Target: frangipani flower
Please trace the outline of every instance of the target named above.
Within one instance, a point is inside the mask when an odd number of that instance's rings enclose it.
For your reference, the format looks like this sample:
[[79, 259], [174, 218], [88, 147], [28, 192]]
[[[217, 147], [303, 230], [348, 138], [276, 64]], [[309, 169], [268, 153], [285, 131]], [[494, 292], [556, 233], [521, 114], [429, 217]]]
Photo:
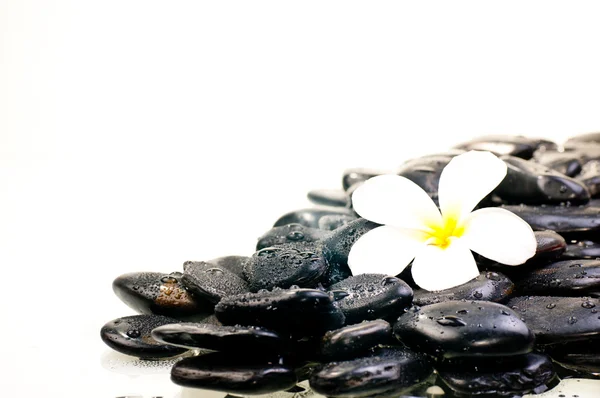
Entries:
[[397, 275], [414, 259], [412, 266], [412, 278], [422, 288], [428, 290], [442, 290], [460, 285], [478, 276], [479, 272], [471, 250], [499, 263], [510, 265], [520, 265], [536, 253], [536, 238], [530, 226], [515, 214], [501, 208], [484, 208], [473, 211], [476, 205], [503, 180], [507, 172], [507, 164], [489, 152], [471, 151], [453, 158], [442, 171], [438, 187], [439, 209], [424, 190], [408, 179], [397, 175], [382, 175], [369, 179], [353, 193], [352, 200], [355, 211], [362, 217], [382, 225], [363, 235], [352, 247], [349, 254], [348, 263], [353, 274], [374, 273]]

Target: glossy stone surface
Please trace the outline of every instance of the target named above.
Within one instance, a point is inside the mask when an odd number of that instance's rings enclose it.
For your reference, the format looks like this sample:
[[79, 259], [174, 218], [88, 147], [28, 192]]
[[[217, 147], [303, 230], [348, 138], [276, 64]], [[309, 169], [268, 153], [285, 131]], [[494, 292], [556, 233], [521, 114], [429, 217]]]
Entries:
[[344, 360], [352, 359], [363, 355], [371, 348], [381, 344], [392, 343], [392, 329], [389, 323], [380, 319], [360, 323], [348, 326], [332, 331], [327, 332], [322, 339], [320, 350], [320, 356], [323, 362], [329, 361]]
[[321, 279], [321, 283], [326, 287], [345, 279], [352, 275], [347, 263], [348, 259], [348, 255], [353, 244], [362, 236], [379, 225], [362, 218], [360, 218], [334, 230], [327, 238], [323, 239], [323, 253], [329, 265], [327, 270]]
[[390, 393], [400, 394], [405, 389], [426, 379], [432, 373], [432, 368], [424, 356], [406, 349], [395, 347], [385, 347], [375, 351], [370, 356], [347, 361], [329, 363], [322, 366], [310, 379], [310, 386], [315, 392], [331, 397], [364, 397], [373, 396], [377, 394]]
[[265, 352], [280, 352], [284, 347], [286, 342], [277, 332], [262, 328], [254, 327], [230, 326], [220, 326], [203, 323], [179, 323], [166, 325], [155, 328], [152, 332], [152, 337], [157, 341], [166, 344], [187, 348], [198, 348], [217, 351], [237, 352], [240, 356], [247, 352], [266, 350]]
[[412, 289], [403, 281], [397, 278], [381, 274], [362, 274], [348, 278], [330, 286], [329, 291], [334, 293], [339, 300], [335, 301], [346, 317], [346, 324], [360, 323], [365, 320], [384, 319], [394, 320], [403, 313], [403, 310], [411, 304], [413, 293]]
[[160, 315], [137, 315], [119, 318], [109, 322], [104, 325], [101, 330], [100, 335], [103, 341], [114, 350], [124, 354], [141, 358], [147, 358], [154, 359], [171, 357], [180, 354], [188, 350], [181, 348], [163, 344], [155, 340], [151, 336], [151, 331], [155, 328], [165, 325], [179, 322], [178, 320]]
[[397, 172], [398, 175], [405, 177], [412, 181], [422, 188], [433, 200], [437, 202], [439, 181], [443, 168], [449, 163], [453, 156], [449, 155], [436, 155], [412, 159], [401, 165]]
[[420, 306], [429, 305], [446, 301], [457, 300], [481, 300], [498, 302], [504, 300], [513, 292], [514, 286], [513, 282], [500, 272], [486, 271], [482, 271], [478, 277], [462, 285], [452, 288], [437, 292], [420, 289], [414, 289], [413, 304]]
[[582, 183], [539, 164], [510, 156], [503, 156], [502, 158], [508, 166], [507, 174], [503, 181], [492, 192], [506, 202], [518, 204], [557, 204], [568, 201], [573, 204], [587, 203], [590, 198], [590, 193]]
[[566, 259], [593, 259], [600, 258], [600, 243], [595, 242], [587, 240], [582, 240], [575, 243], [568, 244], [565, 252], [562, 257]]
[[171, 372], [171, 380], [176, 384], [187, 387], [242, 394], [265, 394], [292, 388], [297, 382], [296, 376], [292, 368], [283, 364], [276, 358], [270, 359], [251, 358], [242, 355], [222, 353], [218, 352], [184, 359], [176, 363]]
[[260, 250], [264, 248], [288, 243], [309, 242], [313, 242], [321, 240], [328, 234], [327, 232], [317, 228], [311, 228], [298, 224], [288, 224], [280, 227], [275, 227], [268, 231], [260, 237], [257, 243], [256, 250]]
[[350, 207], [350, 199], [345, 190], [329, 189], [316, 189], [308, 192], [307, 197], [311, 202], [318, 205], [338, 207]]
[[523, 276], [517, 283], [517, 290], [520, 295], [536, 295], [577, 296], [600, 296], [600, 260], [590, 260], [581, 259], [577, 260], [567, 260], [552, 263], [540, 268], [531, 271]]
[[294, 223], [303, 225], [312, 228], [319, 228], [318, 224], [321, 217], [328, 215], [351, 215], [353, 214], [351, 210], [344, 208], [344, 209], [337, 207], [318, 207], [316, 208], [310, 208], [293, 211], [287, 213], [282, 216], [275, 222], [273, 226], [276, 227]]
[[246, 282], [240, 277], [231, 271], [224, 267], [220, 267], [208, 262], [189, 262], [184, 263], [184, 274], [182, 280], [187, 289], [197, 296], [203, 297], [214, 303], [219, 302], [223, 297], [248, 292], [249, 288]]
[[498, 359], [493, 361], [485, 360], [459, 360], [447, 361], [435, 367], [446, 384], [455, 391], [467, 394], [495, 394], [499, 396], [510, 396], [514, 394], [523, 394], [549, 382], [555, 375], [552, 362], [548, 356], [536, 353], [531, 353], [523, 355]]
[[321, 217], [318, 223], [319, 229], [327, 231], [331, 231], [341, 227], [347, 224], [352, 221], [356, 220], [359, 217], [352, 215], [329, 215]]
[[536, 253], [533, 258], [529, 259], [527, 263], [532, 264], [542, 264], [557, 259], [565, 252], [567, 245], [565, 239], [557, 233], [553, 231], [548, 230], [546, 231], [536, 231], [534, 232], [536, 240]]
[[557, 362], [564, 367], [581, 372], [600, 374], [600, 340], [581, 340], [583, 341], [572, 342], [564, 344], [557, 344], [546, 348], [546, 353], [551, 356], [553, 360]]
[[195, 296], [186, 289], [181, 283], [182, 274], [178, 273], [167, 274], [155, 272], [135, 272], [121, 275], [113, 281], [113, 290], [118, 297], [133, 310], [142, 314], [154, 314], [175, 317], [197, 315], [212, 312], [214, 305], [204, 298]]
[[502, 135], [486, 135], [455, 146], [455, 148], [466, 150], [476, 150], [492, 152], [498, 156], [505, 155], [510, 155], [525, 159], [530, 159], [536, 150], [552, 150], [558, 148], [555, 143], [546, 140], [520, 136]]
[[394, 334], [396, 338], [416, 351], [424, 352], [437, 357], [451, 358], [456, 357], [494, 357], [524, 354], [532, 350], [534, 342], [534, 336], [525, 323], [519, 319], [519, 314], [509, 308], [497, 303], [482, 301], [448, 301], [410, 310], [400, 317], [394, 326]]
[[315, 287], [328, 266], [319, 248], [314, 244], [309, 243], [305, 244], [285, 244], [261, 249], [254, 254], [245, 266], [244, 272], [250, 291], [256, 292], [262, 289], [272, 289], [273, 287], [288, 288], [292, 286], [307, 287]]
[[551, 344], [600, 337], [600, 299], [584, 297], [561, 297], [539, 296], [530, 296], [528, 297], [516, 297], [509, 300], [507, 305], [514, 309], [535, 334], [537, 344]]
[[594, 202], [588, 205], [578, 206], [527, 206], [523, 205], [507, 206], [501, 206], [514, 213], [526, 221], [535, 230], [545, 230], [549, 229], [561, 234], [569, 234], [594, 235], [600, 231], [600, 208]]
[[600, 160], [593, 160], [584, 164], [580, 174], [575, 178], [579, 181], [585, 185], [589, 191], [592, 197], [597, 197], [600, 193]]
[[228, 270], [241, 277], [243, 277], [243, 269], [245, 264], [249, 259], [250, 257], [234, 255], [229, 256], [225, 256], [217, 258], [207, 261], [207, 262], [215, 265], [215, 266], [224, 268]]
[[379, 175], [391, 173], [391, 172], [383, 170], [368, 169], [362, 168], [355, 168], [351, 169], [344, 170], [342, 181], [343, 190], [347, 191], [349, 188], [358, 183], [362, 183], [367, 180], [371, 178]]
[[260, 326], [278, 331], [286, 331], [304, 335], [313, 335], [340, 328], [344, 325], [345, 319], [343, 314], [336, 306], [328, 293], [313, 289], [276, 289], [272, 291], [262, 291], [258, 293], [251, 293], [224, 298], [215, 308], [215, 313], [220, 322], [226, 325]]
[[534, 158], [533, 160], [540, 164], [570, 177], [574, 177], [579, 174], [582, 168], [582, 162], [580, 158], [575, 152], [540, 151], [534, 153]]

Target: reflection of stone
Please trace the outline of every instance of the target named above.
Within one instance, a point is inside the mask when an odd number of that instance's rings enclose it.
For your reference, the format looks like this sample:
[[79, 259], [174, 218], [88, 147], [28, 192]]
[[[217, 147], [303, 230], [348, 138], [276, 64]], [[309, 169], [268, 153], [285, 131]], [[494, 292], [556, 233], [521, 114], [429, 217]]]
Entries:
[[577, 396], [580, 398], [597, 398], [600, 390], [600, 380], [586, 379], [563, 379], [559, 384], [549, 391], [539, 394], [532, 394], [524, 395], [523, 398], [544, 398], [573, 397]]
[[125, 355], [112, 350], [106, 350], [101, 358], [101, 363], [102, 367], [113, 372], [131, 376], [137, 376], [151, 374], [162, 374], [169, 375], [172, 366], [183, 357], [191, 356], [193, 353], [187, 353], [181, 356], [165, 360], [145, 360], [130, 356]]

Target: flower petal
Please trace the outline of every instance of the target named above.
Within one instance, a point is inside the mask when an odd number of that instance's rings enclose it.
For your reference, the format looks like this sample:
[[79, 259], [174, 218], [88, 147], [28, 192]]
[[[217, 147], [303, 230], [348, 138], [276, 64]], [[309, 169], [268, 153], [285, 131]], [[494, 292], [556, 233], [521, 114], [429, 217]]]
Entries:
[[453, 158], [443, 170], [440, 177], [438, 192], [441, 212], [445, 219], [452, 218], [460, 223], [475, 207], [480, 201], [500, 184], [507, 174], [507, 167], [505, 162], [489, 152], [477, 151], [470, 151]]
[[417, 285], [426, 290], [433, 291], [443, 290], [464, 284], [479, 275], [479, 271], [475, 261], [471, 252], [460, 238], [457, 238], [452, 241], [448, 247], [444, 249], [434, 245], [427, 245], [417, 254], [413, 262], [411, 271], [414, 280]]
[[390, 225], [401, 228], [418, 229], [428, 229], [427, 225], [440, 225], [442, 216], [436, 206], [426, 192], [413, 182], [404, 177], [389, 174], [374, 177], [368, 180], [354, 191], [352, 198], [353, 208], [360, 216], [376, 223]]
[[357, 240], [351, 248], [348, 257], [348, 264], [353, 275], [368, 273], [379, 273], [393, 276], [399, 274], [408, 265], [415, 255], [424, 244], [426, 237], [423, 232], [415, 230], [403, 230], [388, 226], [380, 226], [368, 232]]
[[499, 208], [484, 208], [475, 211], [468, 216], [464, 224], [464, 233], [462, 238], [470, 249], [485, 257], [503, 264], [512, 265], [518, 265], [535, 255], [537, 246], [535, 235], [529, 224], [513, 213], [505, 209]]

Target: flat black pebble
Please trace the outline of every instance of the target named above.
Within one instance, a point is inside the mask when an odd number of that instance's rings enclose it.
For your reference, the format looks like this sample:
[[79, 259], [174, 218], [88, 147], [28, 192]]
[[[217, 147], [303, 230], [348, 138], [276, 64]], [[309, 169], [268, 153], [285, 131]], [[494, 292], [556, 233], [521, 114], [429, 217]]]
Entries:
[[361, 274], [346, 279], [330, 286], [329, 290], [338, 298], [337, 303], [345, 316], [347, 324], [359, 323], [365, 320], [384, 319], [395, 319], [412, 303], [413, 291], [405, 282], [398, 278], [381, 274]]
[[314, 244], [309, 243], [305, 244], [286, 244], [264, 248], [256, 252], [246, 264], [244, 272], [250, 291], [256, 292], [262, 289], [272, 289], [273, 287], [288, 288], [292, 286], [305, 287], [315, 287], [321, 277], [327, 269], [328, 265], [318, 246]]
[[586, 297], [563, 297], [541, 296], [531, 296], [529, 297], [516, 297], [509, 300], [507, 305], [514, 309], [534, 333], [536, 337], [536, 343], [543, 344], [559, 343], [600, 337], [600, 300]]
[[350, 207], [350, 198], [344, 190], [328, 189], [318, 189], [316, 190], [312, 190], [308, 192], [307, 197], [310, 201], [318, 205], [330, 206], [335, 207]]
[[466, 150], [472, 150], [489, 151], [499, 156], [504, 155], [510, 155], [525, 159], [530, 159], [536, 150], [552, 150], [557, 148], [556, 144], [547, 140], [520, 136], [502, 135], [486, 135], [458, 145], [455, 148]]
[[320, 218], [318, 225], [319, 229], [327, 231], [331, 231], [341, 227], [347, 224], [352, 221], [356, 220], [359, 217], [352, 215], [328, 215]]
[[152, 359], [172, 357], [180, 354], [188, 350], [179, 347], [163, 344], [155, 340], [151, 336], [151, 331], [157, 327], [179, 322], [178, 320], [160, 315], [136, 315], [116, 319], [105, 324], [102, 328], [100, 333], [103, 341], [114, 350], [127, 355], [148, 359]]
[[155, 272], [135, 272], [122, 275], [115, 279], [112, 286], [115, 293], [129, 307], [142, 314], [153, 314], [177, 317], [211, 313], [214, 305], [202, 297], [197, 297], [188, 291], [181, 283], [182, 274], [178, 273], [167, 274]]
[[406, 178], [412, 181], [424, 190], [436, 203], [438, 199], [438, 191], [439, 181], [442, 171], [448, 163], [452, 160], [453, 156], [451, 155], [436, 155], [434, 156], [429, 156], [413, 159], [406, 162], [398, 169], [397, 174]]
[[305, 242], [303, 243], [318, 241], [329, 234], [321, 229], [307, 227], [300, 224], [288, 224], [280, 227], [275, 227], [268, 231], [260, 237], [257, 243], [256, 250], [260, 250], [264, 248], [289, 243]]
[[320, 218], [327, 215], [353, 215], [352, 211], [349, 209], [337, 207], [319, 207], [317, 208], [310, 208], [293, 211], [285, 214], [276, 221], [273, 226], [276, 227], [294, 223], [303, 225], [312, 228], [318, 228]]
[[207, 263], [214, 264], [215, 266], [224, 268], [228, 270], [241, 277], [243, 277], [243, 269], [245, 264], [250, 258], [245, 256], [231, 255], [233, 256], [225, 256], [206, 261]]
[[579, 174], [582, 168], [582, 162], [580, 158], [575, 152], [540, 151], [534, 153], [534, 161], [565, 175], [570, 177], [574, 177]]
[[568, 260], [556, 262], [531, 271], [523, 276], [517, 283], [517, 290], [520, 295], [536, 295], [577, 296], [589, 296], [600, 297], [600, 260], [590, 260], [580, 259], [578, 260]]
[[593, 259], [600, 258], [600, 243], [595, 242], [587, 240], [583, 240], [575, 243], [568, 244], [565, 253], [561, 256], [566, 259]]
[[342, 183], [343, 189], [346, 191], [351, 187], [358, 183], [362, 183], [371, 178], [380, 175], [385, 174], [390, 172], [382, 170], [366, 169], [362, 168], [346, 169], [343, 174]]
[[516, 355], [527, 353], [533, 348], [534, 336], [525, 323], [519, 319], [519, 315], [509, 308], [497, 303], [482, 301], [449, 301], [410, 310], [399, 318], [394, 327], [394, 333], [396, 338], [413, 349], [439, 357], [449, 358], [456, 357], [492, 357]]
[[183, 386], [225, 392], [254, 395], [271, 393], [291, 388], [296, 384], [297, 380], [293, 369], [280, 363], [277, 359], [269, 360], [262, 360], [236, 354], [212, 353], [191, 358], [186, 358], [176, 363], [171, 370], [171, 380], [176, 384]]
[[276, 288], [271, 291], [264, 291], [223, 298], [215, 308], [215, 313], [220, 322], [226, 325], [260, 326], [279, 331], [286, 331], [301, 335], [310, 335], [321, 334], [328, 330], [338, 329], [344, 325], [345, 319], [343, 314], [336, 306], [328, 293], [313, 289], [280, 289]]
[[189, 261], [184, 264], [184, 274], [182, 280], [184, 285], [197, 296], [203, 297], [212, 302], [217, 303], [224, 297], [248, 292], [249, 288], [246, 282], [240, 277], [226, 268], [217, 266], [207, 262], [195, 262]]
[[370, 397], [378, 394], [391, 393], [401, 395], [402, 391], [426, 379], [432, 372], [431, 366], [424, 356], [404, 348], [386, 347], [376, 351], [370, 356], [347, 361], [329, 363], [320, 368], [310, 379], [310, 386], [315, 392], [331, 397]]
[[592, 197], [597, 197], [600, 193], [600, 161], [596, 160], [592, 160], [584, 164], [580, 174], [575, 178], [579, 181], [585, 185], [588, 189]]
[[371, 348], [381, 344], [392, 343], [392, 328], [388, 322], [379, 319], [348, 326], [332, 331], [327, 332], [322, 339], [320, 350], [320, 356], [323, 361], [331, 361], [352, 359], [360, 356], [365, 353]]
[[278, 333], [264, 328], [235, 326], [220, 326], [203, 323], [179, 323], [161, 326], [152, 330], [152, 337], [161, 343], [188, 348], [199, 348], [218, 351], [236, 352], [240, 355], [264, 350], [268, 352], [280, 352], [285, 347], [285, 342]]
[[528, 354], [505, 358], [499, 358], [493, 361], [485, 360], [459, 360], [447, 361], [436, 366], [436, 369], [446, 384], [455, 391], [466, 394], [495, 394], [499, 396], [511, 396], [515, 394], [521, 395], [549, 382], [555, 375], [551, 359], [548, 356], [536, 353]]
[[595, 236], [600, 230], [600, 207], [593, 201], [589, 205], [575, 206], [528, 206], [524, 205], [502, 206], [504, 208], [514, 213], [518, 216], [523, 219], [535, 230], [552, 230], [562, 235], [567, 234], [577, 234], [583, 236]]
[[482, 271], [478, 277], [462, 285], [452, 288], [437, 292], [418, 289], [414, 290], [413, 304], [420, 306], [424, 306], [451, 300], [481, 300], [498, 302], [504, 300], [513, 292], [514, 286], [513, 282], [500, 272], [486, 271]]

